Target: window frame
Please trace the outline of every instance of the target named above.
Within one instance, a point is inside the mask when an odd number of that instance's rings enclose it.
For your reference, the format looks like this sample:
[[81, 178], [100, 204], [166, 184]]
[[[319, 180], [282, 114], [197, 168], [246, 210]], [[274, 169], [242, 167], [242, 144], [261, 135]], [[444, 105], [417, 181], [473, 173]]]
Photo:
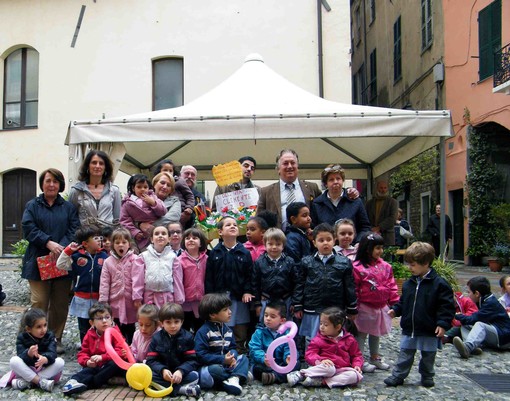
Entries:
[[394, 84], [402, 79], [402, 45], [401, 40], [402, 42], [401, 29], [401, 16], [399, 15], [393, 26], [393, 74], [393, 78]]
[[[7, 55], [4, 60], [3, 89], [2, 114], [2, 130], [15, 130], [34, 129], [38, 128], [38, 123], [39, 117], [38, 113], [39, 93], [39, 52], [31, 47], [21, 47], [14, 50]], [[20, 94], [19, 100], [13, 101], [7, 101], [7, 89], [8, 88], [7, 77], [8, 70], [7, 65], [10, 57], [14, 57], [15, 53], [19, 51], [21, 52], [21, 73], [19, 86]], [[28, 62], [28, 51], [32, 51], [37, 57], [37, 70], [35, 80], [36, 78], [37, 87], [35, 99], [27, 100], [27, 76], [28, 72], [27, 68]], [[7, 125], [7, 106], [14, 104], [20, 104], [19, 126]], [[35, 103], [36, 107], [35, 124], [31, 125], [27, 125], [27, 103]]]
[[421, 0], [421, 42], [422, 52], [426, 50], [432, 46], [433, 40], [433, 31], [432, 4], [432, 0]]
[[377, 99], [377, 57], [376, 48], [374, 48], [369, 57], [370, 61], [370, 81], [368, 87], [370, 88], [369, 92], [369, 96], [368, 100], [370, 105], [374, 104]]
[[156, 73], [156, 63], [172, 60], [176, 61], [180, 61], [181, 72], [180, 81], [180, 94], [179, 94], [181, 102], [178, 102], [174, 105], [169, 108], [182, 106], [184, 103], [184, 58], [179, 56], [166, 56], [152, 59], [152, 110], [154, 111], [168, 108], [170, 107], [166, 107], [156, 108]]

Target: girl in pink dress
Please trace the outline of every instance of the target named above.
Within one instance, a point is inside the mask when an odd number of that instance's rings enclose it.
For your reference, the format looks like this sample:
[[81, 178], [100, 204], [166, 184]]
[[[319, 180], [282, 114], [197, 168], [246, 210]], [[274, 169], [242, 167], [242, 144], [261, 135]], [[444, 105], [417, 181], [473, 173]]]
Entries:
[[114, 320], [119, 327], [126, 340], [130, 345], [135, 329], [135, 324], [137, 320], [137, 310], [142, 305], [144, 286], [144, 271], [137, 266], [135, 262], [137, 257], [131, 248], [132, 244], [132, 239], [128, 230], [124, 228], [118, 228], [113, 233], [111, 238], [112, 246], [111, 256], [106, 259], [101, 272], [99, 294], [99, 298], [98, 302], [107, 303], [111, 306]]
[[184, 294], [182, 269], [179, 263], [176, 255], [169, 244], [169, 230], [164, 226], [156, 226], [152, 233], [152, 242], [145, 251], [140, 254], [136, 262], [141, 270], [145, 272], [144, 303], [150, 303], [155, 304], [160, 309], [166, 302], [181, 304], [184, 302]]
[[159, 310], [154, 304], [143, 304], [138, 311], [138, 328], [135, 332], [130, 347], [136, 362], [141, 363], [145, 363], [145, 361], [150, 343], [154, 334], [160, 329], [160, 324], [158, 314]]
[[346, 218], [338, 220], [335, 224], [335, 233], [337, 238], [338, 244], [334, 248], [337, 253], [341, 255], [345, 256], [352, 261], [354, 261], [356, 256], [357, 246], [352, 246], [352, 243], [356, 237], [356, 231], [354, 222], [351, 220]]
[[208, 256], [206, 252], [207, 248], [207, 240], [202, 231], [196, 228], [189, 228], [184, 232], [181, 245], [183, 251], [178, 258], [183, 274], [183, 282], [185, 298], [185, 302], [182, 306], [185, 313], [184, 328], [196, 333], [204, 322], [199, 317], [199, 305], [204, 295], [204, 286], [206, 267]]
[[372, 372], [376, 369], [388, 370], [390, 366], [383, 362], [379, 354], [379, 344], [380, 336], [388, 334], [391, 329], [391, 319], [387, 312], [390, 306], [398, 302], [399, 298], [397, 286], [393, 274], [391, 265], [382, 259], [384, 239], [379, 235], [374, 233], [370, 233], [361, 239], [353, 267], [353, 273], [358, 303], [358, 315], [355, 322], [359, 332], [356, 337], [361, 352], [363, 352], [367, 335], [369, 339], [370, 362], [365, 362], [363, 366], [363, 372]]
[[245, 248], [249, 251], [252, 257], [254, 263], [265, 251], [265, 247], [264, 243], [263, 238], [265, 231], [269, 228], [266, 220], [259, 216], [255, 216], [250, 218], [247, 224], [246, 229], [246, 236], [248, 241], [244, 243]]

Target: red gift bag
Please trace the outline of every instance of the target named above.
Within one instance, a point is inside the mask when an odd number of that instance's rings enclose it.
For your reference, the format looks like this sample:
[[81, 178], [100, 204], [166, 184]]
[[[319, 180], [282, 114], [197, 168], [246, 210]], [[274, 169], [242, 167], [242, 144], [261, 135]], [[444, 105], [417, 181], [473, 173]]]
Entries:
[[68, 275], [68, 271], [59, 269], [56, 266], [56, 258], [51, 255], [42, 256], [37, 258], [37, 264], [39, 269], [41, 280], [46, 280]]

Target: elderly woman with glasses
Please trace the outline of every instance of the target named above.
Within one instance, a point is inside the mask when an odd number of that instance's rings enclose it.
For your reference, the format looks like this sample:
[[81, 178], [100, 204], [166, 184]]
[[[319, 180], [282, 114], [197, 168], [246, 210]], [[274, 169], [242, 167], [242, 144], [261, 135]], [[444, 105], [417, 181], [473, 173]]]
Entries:
[[355, 224], [357, 235], [355, 242], [359, 241], [363, 234], [371, 230], [371, 226], [363, 203], [360, 198], [352, 199], [349, 195], [347, 189], [343, 188], [345, 177], [345, 172], [341, 166], [337, 164], [330, 164], [325, 168], [321, 174], [321, 180], [326, 189], [323, 194], [313, 200], [311, 207], [312, 224], [328, 223], [333, 226], [338, 220], [347, 218], [352, 220]]

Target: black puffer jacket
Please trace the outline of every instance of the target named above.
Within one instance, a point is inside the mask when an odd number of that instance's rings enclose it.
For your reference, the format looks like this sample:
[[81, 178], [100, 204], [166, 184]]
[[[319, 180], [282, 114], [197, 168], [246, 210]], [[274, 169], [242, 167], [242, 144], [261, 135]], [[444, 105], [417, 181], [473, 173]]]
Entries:
[[213, 293], [230, 292], [235, 299], [240, 301], [243, 294], [248, 293], [250, 289], [251, 272], [253, 264], [250, 252], [239, 242], [229, 251], [221, 242], [214, 247], [209, 254], [206, 266], [205, 287], [205, 293]]
[[254, 264], [252, 274], [251, 289], [252, 293], [255, 297], [255, 306], [260, 306], [262, 297], [269, 300], [281, 300], [286, 299], [293, 294], [296, 282], [297, 269], [293, 258], [283, 253], [277, 262], [271, 260], [265, 252]]
[[315, 255], [304, 257], [298, 267], [297, 282], [292, 304], [293, 303], [296, 312], [303, 310], [306, 312], [319, 313], [329, 307], [335, 306], [345, 310], [350, 315], [357, 314], [357, 300], [353, 276], [353, 268], [350, 260], [343, 256], [335, 254], [324, 265], [317, 252]]
[[153, 371], [162, 374], [163, 369], [167, 369], [173, 372], [181, 370], [183, 378], [191, 372], [198, 369], [198, 363], [196, 357], [196, 353], [194, 349], [194, 342], [192, 334], [181, 328], [176, 335], [170, 335], [163, 329], [155, 333], [153, 336], [148, 350], [146, 363]]
[[418, 336], [435, 336], [435, 330], [438, 325], [448, 331], [450, 327], [455, 314], [455, 307], [452, 288], [443, 278], [439, 276], [435, 270], [431, 269], [429, 273], [420, 281], [417, 276], [410, 277], [403, 285], [400, 301], [391, 308], [395, 311], [397, 317], [402, 316], [400, 324], [404, 335], [413, 337]]
[[54, 335], [51, 331], [47, 331], [47, 333], [40, 339], [35, 338], [27, 332], [20, 333], [17, 337], [16, 345], [17, 355], [25, 362], [27, 366], [34, 367], [37, 360], [37, 357], [29, 357], [28, 352], [29, 348], [34, 345], [38, 345], [38, 354], [47, 358], [49, 363], [45, 366], [52, 365], [57, 357], [56, 346], [57, 348], [57, 341]]

